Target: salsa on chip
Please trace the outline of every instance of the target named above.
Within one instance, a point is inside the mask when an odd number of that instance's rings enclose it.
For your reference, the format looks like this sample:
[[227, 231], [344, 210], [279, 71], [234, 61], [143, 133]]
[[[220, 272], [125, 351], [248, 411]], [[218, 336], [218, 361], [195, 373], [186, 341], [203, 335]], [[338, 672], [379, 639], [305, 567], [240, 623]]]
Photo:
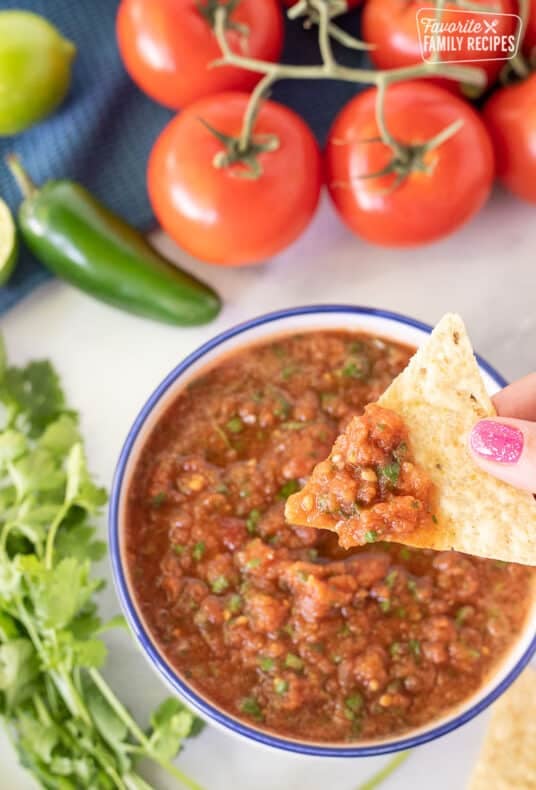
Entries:
[[288, 498], [285, 511], [287, 521], [293, 524], [328, 529], [337, 533], [341, 545], [346, 548], [380, 540], [394, 541], [417, 547], [439, 550], [447, 549], [510, 562], [536, 564], [536, 504], [532, 495], [516, 489], [484, 472], [475, 465], [467, 448], [467, 438], [476, 421], [497, 414], [486, 390], [463, 322], [458, 316], [449, 314], [444, 317], [427, 340], [376, 403], [367, 406], [363, 415], [354, 418], [335, 442], [328, 459], [317, 464], [303, 489]]

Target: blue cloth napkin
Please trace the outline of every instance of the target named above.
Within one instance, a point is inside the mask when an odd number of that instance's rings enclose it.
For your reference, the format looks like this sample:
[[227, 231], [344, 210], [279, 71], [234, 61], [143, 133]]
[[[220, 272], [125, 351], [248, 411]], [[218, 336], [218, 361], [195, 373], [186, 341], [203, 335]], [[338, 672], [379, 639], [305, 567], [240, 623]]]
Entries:
[[[92, 0], [84, 2], [69, 0], [2, 0], [0, 8], [26, 9], [45, 16], [77, 47], [77, 56], [74, 62], [72, 87], [67, 99], [53, 116], [16, 137], [0, 138], [0, 194], [14, 212], [21, 201], [18, 191], [4, 163], [5, 154], [14, 151], [19, 155], [34, 181], [38, 184], [48, 179], [67, 177], [81, 182], [108, 206], [134, 225], [144, 230], [149, 229], [154, 221], [146, 193], [145, 176], [147, 159], [154, 141], [173, 114], [143, 95], [130, 80], [121, 63], [115, 37], [115, 19], [118, 2], [111, 0]], [[285, 81], [275, 86], [272, 97], [292, 107], [306, 119], [322, 142], [336, 113], [356, 91], [356, 86], [337, 82]], [[26, 248], [22, 248], [17, 268], [9, 283], [0, 289], [0, 313], [6, 310], [51, 276]], [[287, 22], [284, 60], [295, 63], [313, 63], [319, 60], [315, 31], [305, 31], [299, 22]], [[359, 17], [353, 13], [345, 15], [341, 24], [354, 34], [359, 34]], [[363, 57], [338, 48], [336, 52], [342, 61], [355, 63]]]

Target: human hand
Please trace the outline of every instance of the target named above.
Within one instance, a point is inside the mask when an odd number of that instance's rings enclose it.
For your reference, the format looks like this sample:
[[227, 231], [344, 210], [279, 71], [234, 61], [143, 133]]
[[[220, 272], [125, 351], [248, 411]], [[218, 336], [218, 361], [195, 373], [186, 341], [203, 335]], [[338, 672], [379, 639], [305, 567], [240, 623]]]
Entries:
[[474, 427], [469, 438], [469, 446], [475, 462], [483, 469], [491, 474], [516, 487], [536, 493], [536, 372], [506, 387], [492, 399], [499, 417], [479, 421]]

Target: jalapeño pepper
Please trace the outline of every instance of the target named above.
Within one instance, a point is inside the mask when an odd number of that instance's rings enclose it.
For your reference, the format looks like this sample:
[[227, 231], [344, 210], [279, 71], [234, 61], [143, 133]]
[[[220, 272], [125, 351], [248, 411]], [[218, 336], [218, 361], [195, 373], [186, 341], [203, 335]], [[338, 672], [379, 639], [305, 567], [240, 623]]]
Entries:
[[164, 259], [146, 240], [143, 235], [102, 205], [80, 184], [67, 180], [49, 181], [39, 188], [32, 183], [16, 157], [9, 156], [7, 162], [24, 196], [18, 215], [20, 229], [24, 240], [40, 261], [55, 274], [96, 298], [132, 313], [171, 324], [186, 326], [206, 323], [217, 315], [221, 305], [218, 295], [209, 287]]

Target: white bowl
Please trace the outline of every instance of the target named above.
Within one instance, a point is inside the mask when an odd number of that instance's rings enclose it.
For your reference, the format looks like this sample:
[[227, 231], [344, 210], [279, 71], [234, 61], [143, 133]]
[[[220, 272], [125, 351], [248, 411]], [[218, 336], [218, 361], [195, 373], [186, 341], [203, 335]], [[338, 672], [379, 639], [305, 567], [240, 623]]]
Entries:
[[[336, 329], [368, 332], [414, 346], [420, 345], [431, 330], [430, 326], [404, 316], [377, 309], [340, 305], [320, 305], [290, 309], [265, 315], [237, 326], [219, 335], [183, 360], [160, 384], [139, 413], [125, 442], [118, 463], [111, 496], [109, 534], [111, 556], [116, 587], [124, 612], [142, 651], [151, 665], [170, 687], [204, 718], [228, 731], [251, 741], [287, 751], [318, 756], [356, 757], [383, 754], [411, 748], [441, 736], [464, 724], [482, 711], [508, 688], [536, 652], [536, 601], [534, 601], [523, 629], [510, 650], [479, 690], [459, 705], [432, 722], [398, 736], [363, 742], [354, 745], [313, 742], [275, 735], [232, 716], [189, 685], [188, 681], [172, 668], [160, 651], [136, 605], [126, 569], [124, 538], [125, 510], [130, 481], [141, 450], [155, 425], [180, 391], [203, 370], [231, 351], [277, 335], [298, 331]], [[493, 394], [507, 383], [487, 362], [477, 357], [489, 393]]]

